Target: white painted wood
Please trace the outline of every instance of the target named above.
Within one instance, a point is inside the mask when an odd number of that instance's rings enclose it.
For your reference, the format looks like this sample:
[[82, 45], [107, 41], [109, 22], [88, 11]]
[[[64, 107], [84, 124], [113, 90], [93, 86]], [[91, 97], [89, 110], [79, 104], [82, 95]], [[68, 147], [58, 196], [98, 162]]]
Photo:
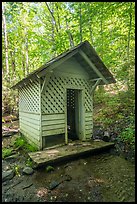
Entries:
[[102, 77], [102, 81], [103, 80], [105, 84], [108, 84], [108, 82], [102, 74], [91, 61], [85, 53], [81, 50], [79, 50], [79, 52], [81, 55], [90, 66], [96, 73], [101, 79]]
[[78, 116], [75, 117], [78, 117], [78, 130], [79, 128], [78, 132], [79, 136], [80, 139], [84, 139], [85, 137], [85, 117], [84, 102], [84, 90], [80, 90], [82, 91], [78, 91], [78, 103], [77, 101], [78, 107], [76, 107], [78, 110]]
[[56, 120], [65, 119], [65, 114], [48, 114], [50, 115], [46, 114], [43, 114], [42, 117], [42, 121], [47, 120], [45, 121]]
[[22, 124], [22, 123], [27, 126], [34, 128], [36, 130], [40, 130], [40, 123], [38, 124], [33, 124], [29, 121], [22, 119], [20, 119], [20, 123]]
[[65, 133], [65, 128], [61, 129], [59, 129], [46, 131], [42, 131], [42, 136], [47, 136], [60, 134]]
[[92, 125], [93, 124], [93, 120], [88, 120], [90, 121], [85, 121], [85, 125], [87, 126], [88, 125]]
[[54, 76], [58, 77], [69, 78], [67, 77], [72, 78], [83, 79], [88, 80], [89, 78], [89, 76], [83, 74], [83, 75], [75, 73], [71, 74], [73, 73], [68, 73], [61, 71], [57, 71], [57, 69], [54, 73]]
[[91, 112], [86, 112], [85, 115], [86, 118], [91, 117], [92, 119], [93, 113]]
[[85, 120], [85, 122], [90, 121], [91, 121], [92, 123], [93, 119], [92, 117], [86, 117]]
[[64, 105], [65, 119], [65, 144], [68, 144], [68, 133], [67, 120], [67, 89], [65, 89], [65, 91], [64, 98], [65, 96]]
[[[59, 60], [54, 62], [54, 63], [46, 67], [46, 69], [44, 69], [41, 71], [37, 74], [39, 78], [46, 74], [49, 70], [51, 71], [52, 70], [59, 66], [64, 62], [73, 56], [78, 52], [78, 50], [74, 50], [74, 51], [65, 56]], [[44, 68], [44, 66], [42, 67]]]
[[91, 125], [86, 125], [85, 128], [85, 130], [89, 130], [93, 128], [93, 126]]
[[97, 79], [102, 79], [100, 78], [94, 78], [96, 79], [91, 79], [88, 81], [93, 82], [99, 80]]
[[47, 73], [44, 80], [41, 90], [41, 94], [47, 85], [51, 76], [53, 72], [54, 71], [51, 71], [47, 72]]
[[58, 124], [54, 125], [56, 124], [52, 125], [44, 126], [42, 127], [42, 131], [44, 131], [48, 130], [46, 131], [50, 130], [54, 130], [58, 129], [65, 128], [65, 124], [64, 123], [62, 124]]
[[92, 129], [88, 129], [90, 130], [85, 130], [85, 134], [88, 135], [88, 134], [92, 134]]
[[41, 91], [42, 93], [41, 88], [41, 77], [39, 80], [39, 87], [40, 101], [40, 131], [39, 135], [40, 145], [40, 149], [44, 148], [43, 147], [42, 133], [42, 103], [41, 102], [42, 98], [41, 94], [42, 96]]
[[30, 83], [23, 87], [19, 90], [19, 111], [35, 113], [39, 113], [40, 111], [40, 105], [39, 101], [40, 103], [39, 87], [39, 83], [36, 79], [35, 82], [34, 80], [32, 84], [30, 81]]
[[77, 74], [79, 77], [77, 78], [81, 78], [80, 77], [80, 75], [82, 79], [83, 77], [87, 79], [89, 79], [89, 75], [77, 60], [73, 57], [64, 62], [54, 70], [55, 74], [58, 73], [62, 74], [59, 76], [62, 77], [62, 75], [68, 74], [67, 78], [68, 77], [75, 77]]
[[[35, 136], [39, 138], [39, 133], [41, 132], [37, 129], [33, 127], [35, 126], [31, 127], [33, 126], [30, 126], [30, 124], [25, 124], [27, 123], [23, 121], [23, 122], [20, 123], [20, 127], [23, 127], [25, 131], [26, 130], [28, 133], [28, 135], [30, 131], [31, 132], [36, 135], [33, 136], [35, 137]], [[40, 128], [39, 126], [38, 128]]]
[[19, 119], [21, 121], [25, 121], [32, 124], [32, 125], [39, 126], [40, 126], [40, 120], [36, 120], [33, 118], [34, 119], [28, 118], [27, 118], [24, 116], [20, 116]]
[[[31, 141], [32, 141], [38, 145], [40, 145], [39, 140], [40, 142], [40, 115], [36, 114], [27, 113], [23, 112], [19, 112], [19, 125], [21, 133]], [[37, 141], [39, 142], [36, 142]], [[39, 147], [40, 149], [40, 146]]]
[[23, 117], [32, 119], [37, 120], [39, 121], [40, 119], [40, 114], [32, 113], [34, 114], [27, 112], [19, 112], [19, 117]]
[[27, 135], [29, 134], [25, 131], [21, 129], [20, 128], [20, 132], [24, 135], [25, 135], [25, 137], [30, 144], [33, 143], [40, 149], [40, 142], [33, 137], [32, 138], [32, 134]]
[[88, 139], [92, 138], [92, 134], [86, 134], [86, 139]]
[[50, 85], [50, 91], [45, 94], [46, 100], [44, 100], [46, 104], [42, 104], [44, 105], [43, 106], [45, 105], [45, 107], [43, 107], [43, 110], [45, 113], [48, 112], [54, 112], [54, 114], [57, 113], [55, 114], [59, 113], [59, 114], [64, 112], [63, 101], [62, 99], [61, 101], [59, 100], [60, 98], [63, 94], [62, 95], [61, 91], [63, 92], [65, 91], [61, 90], [61, 87], [59, 91], [57, 87], [56, 86], [56, 89], [54, 83], [53, 86], [55, 87], [51, 87]]
[[93, 93], [95, 90], [97, 86], [98, 84], [99, 86], [99, 84], [102, 79], [100, 79], [102, 78], [98, 79], [92, 87], [90, 93], [90, 94], [94, 94]]
[[70, 84], [72, 85], [68, 84], [64, 87], [67, 89], [73, 89], [80, 90], [84, 90], [84, 86], [80, 86], [74, 85]]
[[50, 125], [63, 124], [65, 124], [65, 120], [61, 119], [57, 119], [59, 120], [56, 119], [54, 120], [48, 120], [50, 121], [46, 120], [48, 121], [43, 120], [42, 123], [42, 127]]

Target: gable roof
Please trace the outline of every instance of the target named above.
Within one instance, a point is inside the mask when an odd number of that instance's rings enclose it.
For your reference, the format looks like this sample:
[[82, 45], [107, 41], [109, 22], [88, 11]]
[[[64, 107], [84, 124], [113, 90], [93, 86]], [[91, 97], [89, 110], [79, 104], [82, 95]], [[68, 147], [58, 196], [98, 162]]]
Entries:
[[39, 78], [44, 75], [49, 71], [60, 65], [62, 63], [68, 59], [74, 56], [76, 60], [80, 63], [89, 74], [91, 76], [91, 80], [96, 80], [94, 79], [102, 78], [102, 80], [100, 84], [104, 85], [105, 84], [115, 83], [116, 82], [113, 76], [104, 64], [103, 62], [98, 55], [95, 50], [90, 44], [88, 41], [85, 41], [63, 53], [52, 59], [36, 70], [32, 72], [27, 76], [10, 88], [12, 88], [14, 89], [24, 85], [26, 83], [30, 81], [28, 80], [34, 80], [35, 78]]

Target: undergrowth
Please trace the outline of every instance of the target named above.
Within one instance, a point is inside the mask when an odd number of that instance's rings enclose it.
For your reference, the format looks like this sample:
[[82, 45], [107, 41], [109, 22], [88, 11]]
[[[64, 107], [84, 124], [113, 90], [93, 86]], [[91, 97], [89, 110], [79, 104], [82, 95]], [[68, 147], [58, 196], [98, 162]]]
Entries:
[[2, 151], [2, 159], [6, 159], [5, 158], [12, 155], [12, 151], [14, 150], [7, 148], [3, 148]]
[[17, 138], [14, 143], [14, 147], [20, 149], [26, 150], [28, 152], [33, 152], [38, 151], [38, 148], [33, 144], [29, 144], [26, 139], [22, 136], [18, 138]]
[[135, 148], [135, 103], [134, 96], [133, 92], [127, 92], [129, 91], [123, 92], [119, 92], [118, 94], [114, 95], [108, 93], [103, 91], [103, 93], [99, 90], [95, 92], [94, 99], [94, 107], [100, 105], [100, 111], [95, 115], [94, 116], [94, 124], [98, 124], [104, 129], [105, 129], [109, 130], [117, 135], [116, 139], [123, 142], [132, 149], [134, 150]]

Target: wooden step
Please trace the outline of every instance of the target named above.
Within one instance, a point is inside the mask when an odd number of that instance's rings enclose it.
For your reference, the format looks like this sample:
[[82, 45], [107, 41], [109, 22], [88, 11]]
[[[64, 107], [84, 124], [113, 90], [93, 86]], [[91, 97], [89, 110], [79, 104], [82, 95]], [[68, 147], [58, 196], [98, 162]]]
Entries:
[[59, 146], [55, 148], [46, 149], [42, 151], [33, 152], [29, 153], [30, 158], [33, 160], [37, 167], [39, 167], [43, 165], [52, 165], [59, 162], [68, 161], [68, 160], [78, 158], [86, 154], [91, 154], [91, 155], [96, 152], [100, 152], [100, 151], [108, 149], [114, 147], [114, 143], [112, 142], [97, 141], [87, 142], [82, 142], [78, 141], [80, 142], [74, 142], [70, 143], [67, 145]]

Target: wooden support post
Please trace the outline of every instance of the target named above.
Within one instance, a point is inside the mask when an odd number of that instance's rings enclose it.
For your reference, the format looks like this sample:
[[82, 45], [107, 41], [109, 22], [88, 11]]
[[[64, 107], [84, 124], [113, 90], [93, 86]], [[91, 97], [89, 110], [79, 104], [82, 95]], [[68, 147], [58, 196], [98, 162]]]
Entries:
[[90, 90], [90, 94], [92, 94], [94, 90], [95, 90], [97, 86], [100, 82], [100, 81], [103, 79], [99, 78], [92, 87], [91, 92]]
[[102, 77], [102, 81], [103, 80], [105, 84], [108, 84], [108, 82], [105, 78], [101, 73], [91, 61], [85, 53], [81, 50], [79, 50], [80, 55], [81, 55], [90, 66], [101, 79]]
[[41, 79], [39, 79], [39, 92], [40, 102], [39, 106], [40, 104], [40, 136], [39, 134], [40, 140], [40, 149], [41, 151], [43, 147], [43, 143], [42, 132], [42, 113], [41, 100]]
[[64, 103], [65, 111], [64, 109], [65, 115], [65, 144], [68, 144], [68, 136], [67, 123], [67, 88], [65, 91], [65, 98]]
[[47, 74], [45, 78], [41, 89], [41, 93], [42, 93], [44, 89], [47, 85], [51, 76], [53, 72], [54, 71], [51, 71], [47, 72]]

